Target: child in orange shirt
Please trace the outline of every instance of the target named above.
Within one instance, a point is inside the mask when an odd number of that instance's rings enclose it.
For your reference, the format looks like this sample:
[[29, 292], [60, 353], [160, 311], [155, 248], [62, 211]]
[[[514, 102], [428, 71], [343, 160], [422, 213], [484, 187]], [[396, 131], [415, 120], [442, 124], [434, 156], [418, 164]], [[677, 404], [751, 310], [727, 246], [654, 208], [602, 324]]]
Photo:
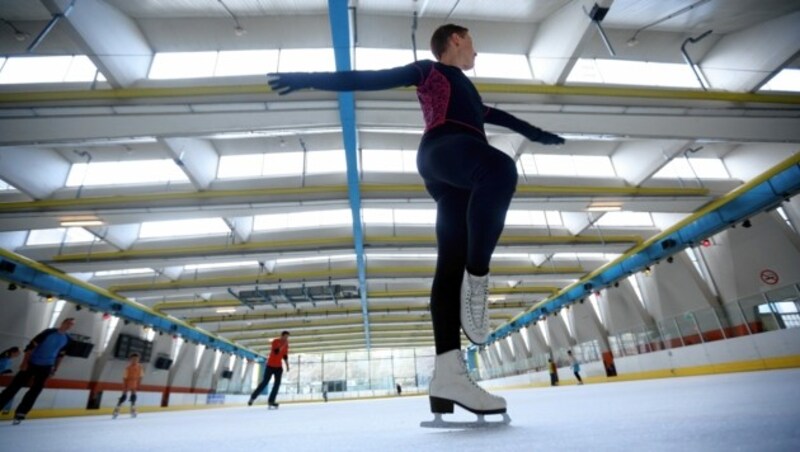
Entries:
[[123, 393], [119, 400], [112, 414], [112, 419], [114, 419], [118, 416], [121, 405], [126, 401], [128, 392], [129, 390], [131, 394], [130, 400], [131, 402], [131, 416], [135, 418], [137, 414], [135, 404], [137, 397], [136, 393], [142, 378], [144, 375], [144, 369], [139, 361], [141, 356], [137, 353], [132, 353], [129, 358], [129, 363], [125, 370], [123, 378]]

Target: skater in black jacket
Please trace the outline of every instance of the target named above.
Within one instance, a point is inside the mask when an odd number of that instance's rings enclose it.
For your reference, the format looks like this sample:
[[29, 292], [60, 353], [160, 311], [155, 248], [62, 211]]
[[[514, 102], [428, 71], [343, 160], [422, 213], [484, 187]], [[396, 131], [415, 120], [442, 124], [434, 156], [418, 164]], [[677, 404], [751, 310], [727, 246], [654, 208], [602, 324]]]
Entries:
[[437, 61], [425, 60], [386, 70], [315, 73], [290, 73], [270, 74], [270, 86], [281, 95], [307, 88], [337, 91], [378, 90], [415, 85], [425, 121], [425, 131], [418, 150], [417, 166], [428, 192], [437, 204], [436, 230], [438, 257], [431, 295], [431, 311], [437, 357], [429, 392], [433, 413], [451, 413], [454, 403], [476, 414], [501, 414], [507, 412], [504, 398], [489, 394], [473, 382], [468, 374], [460, 347], [459, 325], [474, 344], [486, 344], [490, 331], [488, 301], [490, 259], [504, 227], [506, 214], [517, 184], [516, 165], [512, 158], [489, 144], [484, 129], [485, 122], [506, 127], [534, 141], [547, 145], [563, 144], [563, 138], [540, 129], [502, 110], [485, 105], [475, 87], [462, 71], [473, 69], [476, 54], [468, 29], [449, 23], [438, 28], [431, 37], [431, 49]]

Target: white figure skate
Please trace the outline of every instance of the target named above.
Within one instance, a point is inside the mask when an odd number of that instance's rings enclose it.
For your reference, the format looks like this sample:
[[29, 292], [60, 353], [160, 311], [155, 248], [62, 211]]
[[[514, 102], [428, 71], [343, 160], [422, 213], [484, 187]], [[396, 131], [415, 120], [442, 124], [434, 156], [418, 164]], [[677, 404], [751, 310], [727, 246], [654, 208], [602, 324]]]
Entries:
[[136, 418], [137, 416], [137, 411], [136, 407], [131, 407], [131, 409], [130, 413], [132, 418]]
[[116, 419], [118, 417], [120, 409], [118, 405], [117, 407], [115, 407], [112, 413], [112, 419]]
[[463, 331], [469, 340], [476, 345], [482, 345], [487, 342], [490, 332], [490, 323], [488, 305], [488, 291], [489, 275], [481, 276], [474, 276], [465, 271], [462, 283], [461, 290], [460, 318]]
[[[491, 427], [507, 425], [512, 421], [506, 412], [506, 401], [501, 397], [490, 394], [473, 381], [467, 371], [461, 350], [453, 350], [436, 356], [434, 374], [429, 387], [429, 395], [431, 410], [434, 414], [434, 420], [421, 422], [420, 427], [458, 429]], [[454, 422], [442, 420], [442, 414], [454, 413], [455, 404], [477, 415], [478, 419], [474, 422]], [[502, 421], [485, 421], [485, 415], [502, 414]]]
[[277, 403], [269, 403], [268, 406], [268, 410], [275, 410], [279, 409], [279, 404]]

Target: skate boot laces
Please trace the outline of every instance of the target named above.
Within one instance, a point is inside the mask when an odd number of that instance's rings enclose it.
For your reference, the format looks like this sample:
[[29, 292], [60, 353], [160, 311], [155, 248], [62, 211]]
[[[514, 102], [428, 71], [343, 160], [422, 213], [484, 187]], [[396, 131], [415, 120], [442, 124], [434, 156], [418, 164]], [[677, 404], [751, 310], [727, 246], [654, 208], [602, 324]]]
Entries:
[[467, 295], [466, 300], [468, 313], [467, 320], [470, 324], [471, 328], [481, 331], [488, 329], [488, 312], [487, 308], [488, 298], [488, 278], [477, 278], [470, 275], [467, 279]]

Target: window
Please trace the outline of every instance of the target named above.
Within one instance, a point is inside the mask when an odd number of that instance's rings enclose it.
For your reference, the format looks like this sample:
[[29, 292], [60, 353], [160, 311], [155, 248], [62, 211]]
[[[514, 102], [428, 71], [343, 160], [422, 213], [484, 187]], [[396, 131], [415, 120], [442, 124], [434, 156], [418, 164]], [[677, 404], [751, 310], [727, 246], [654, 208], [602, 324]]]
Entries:
[[559, 211], [542, 211], [520, 210], [510, 210], [507, 212], [505, 226], [561, 226], [562, 223]]
[[214, 73], [218, 52], [212, 51], [204, 52], [174, 52], [156, 53], [153, 59], [148, 78], [153, 79], [172, 79], [212, 77]]
[[551, 260], [579, 260], [583, 259], [588, 260], [599, 260], [612, 261], [618, 258], [621, 254], [609, 253], [593, 253], [589, 252], [581, 253], [573, 253], [559, 252], [561, 253], [556, 253], [551, 256]]
[[233, 268], [246, 267], [253, 266], [254, 267], [259, 265], [258, 261], [254, 260], [249, 261], [227, 262], [216, 263], [196, 264], [189, 264], [184, 266], [184, 270], [188, 271], [201, 270], [224, 269], [229, 268]]
[[364, 172], [380, 172], [403, 173], [417, 173], [416, 160], [417, 150], [364, 150], [362, 153], [362, 167]]
[[333, 255], [317, 256], [293, 258], [281, 258], [274, 261], [278, 265], [289, 265], [325, 262], [355, 260], [356, 258], [354, 254], [345, 254], [341, 255]]
[[78, 163], [72, 165], [66, 183], [67, 187], [107, 185], [140, 184], [148, 184], [168, 182], [189, 182], [188, 177], [175, 163], [172, 159], [160, 159], [156, 160], [123, 161], [111, 162]]
[[258, 215], [254, 217], [253, 229], [256, 231], [272, 231], [302, 228], [310, 228], [326, 226], [344, 226], [352, 224], [352, 212], [348, 209], [339, 209], [335, 210], [324, 210], [279, 214], [272, 214]]
[[303, 174], [303, 152], [290, 152], [288, 153], [278, 153], [266, 154], [263, 164], [262, 176], [276, 176], [299, 175]]
[[62, 299], [59, 299], [55, 301], [48, 328], [52, 328], [56, 327], [56, 324], [61, 314], [66, 303], [66, 301]]
[[721, 160], [716, 158], [675, 158], [668, 163], [655, 174], [651, 177], [659, 179], [731, 179]]
[[779, 91], [800, 92], [800, 69], [783, 69], [765, 84], [760, 90], [765, 91]]
[[531, 69], [526, 55], [518, 54], [509, 54], [479, 53], [475, 60], [475, 77], [530, 80], [532, 79]]
[[43, 245], [51, 245], [65, 243], [85, 243], [94, 241], [96, 237], [85, 229], [77, 227], [60, 228], [37, 230], [31, 230], [27, 240], [26, 245], [30, 246]]
[[523, 154], [520, 158], [519, 163], [522, 167], [523, 174], [534, 175], [561, 176], [594, 177], [616, 177], [616, 173], [609, 157], [607, 156], [590, 156], [574, 155], [552, 154]]
[[87, 56], [81, 55], [67, 55], [65, 56], [29, 56], [8, 58], [0, 71], [0, 84], [22, 84], [76, 82], [90, 82], [94, 80], [98, 70]]
[[306, 155], [306, 174], [337, 173], [342, 173], [346, 172], [346, 165], [345, 152], [342, 150], [332, 150], [328, 151], [320, 151], [308, 152]]
[[136, 275], [151, 274], [155, 271], [151, 268], [132, 268], [130, 269], [122, 269], [114, 270], [98, 271], [94, 273], [94, 277], [100, 278], [104, 277], [123, 276]]
[[231, 230], [222, 218], [209, 218], [207, 219], [173, 220], [165, 221], [145, 222], [141, 224], [139, 238], [146, 239], [174, 237], [195, 236], [218, 235], [229, 234]]
[[604, 214], [595, 224], [599, 226], [618, 227], [649, 227], [654, 226], [650, 213], [644, 212], [630, 212], [622, 211], [620, 212], [609, 212]]
[[258, 177], [262, 175], [264, 163], [264, 158], [265, 154], [252, 154], [250, 155], [244, 155], [222, 156], [219, 161], [217, 177], [221, 179], [226, 178], [237, 178]]
[[354, 66], [356, 70], [376, 70], [396, 67], [406, 65], [414, 61], [413, 50], [409, 49], [368, 48], [357, 47], [355, 54], [355, 62]]
[[116, 328], [119, 322], [119, 317], [111, 316], [105, 323], [105, 327], [106, 329], [103, 338], [102, 346], [100, 350], [101, 352], [105, 350], [108, 346], [112, 338]]
[[395, 224], [407, 224], [430, 225], [435, 224], [436, 218], [436, 211], [432, 209], [395, 209], [394, 214]]
[[588, 59], [580, 58], [575, 64], [567, 79], [567, 83], [613, 84], [621, 85], [650, 86], [685, 88], [701, 88], [693, 72], [686, 64], [645, 62], [639, 61], [600, 59]]
[[388, 209], [366, 208], [362, 210], [362, 217], [365, 224], [414, 224], [418, 225], [423, 224], [435, 224], [436, 212], [434, 209]]
[[279, 55], [278, 72], [305, 72], [332, 71], [336, 71], [334, 52], [332, 48], [319, 48], [317, 49], [281, 49]]
[[278, 67], [278, 56], [279, 52], [276, 50], [253, 50], [249, 51], [220, 51], [218, 56], [214, 76], [228, 76], [259, 75], [276, 72]]

